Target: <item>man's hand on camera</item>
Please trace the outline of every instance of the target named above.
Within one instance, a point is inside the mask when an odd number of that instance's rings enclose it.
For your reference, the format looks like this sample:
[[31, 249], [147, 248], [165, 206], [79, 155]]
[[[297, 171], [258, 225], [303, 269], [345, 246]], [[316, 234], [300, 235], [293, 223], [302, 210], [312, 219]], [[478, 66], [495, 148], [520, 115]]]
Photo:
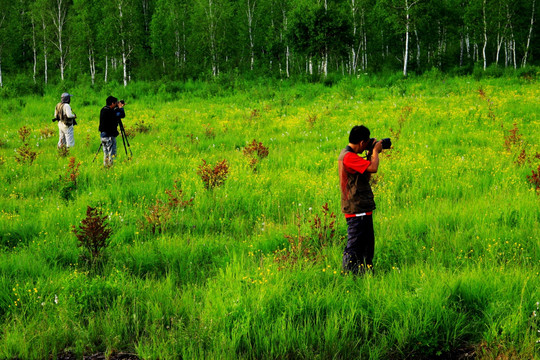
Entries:
[[374, 146], [373, 151], [378, 153], [382, 152], [383, 149], [382, 144], [382, 139], [381, 141], [377, 141], [375, 145]]

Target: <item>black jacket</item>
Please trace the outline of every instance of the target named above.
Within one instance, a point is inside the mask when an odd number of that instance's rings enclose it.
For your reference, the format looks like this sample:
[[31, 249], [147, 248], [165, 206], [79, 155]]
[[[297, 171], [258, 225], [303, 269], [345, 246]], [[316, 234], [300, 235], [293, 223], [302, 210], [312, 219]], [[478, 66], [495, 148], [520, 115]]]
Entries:
[[124, 118], [125, 116], [124, 110], [120, 108], [111, 109], [110, 107], [106, 106], [101, 109], [100, 115], [100, 119], [99, 130], [101, 133], [105, 133], [109, 136], [118, 137], [119, 133], [117, 128], [121, 118]]

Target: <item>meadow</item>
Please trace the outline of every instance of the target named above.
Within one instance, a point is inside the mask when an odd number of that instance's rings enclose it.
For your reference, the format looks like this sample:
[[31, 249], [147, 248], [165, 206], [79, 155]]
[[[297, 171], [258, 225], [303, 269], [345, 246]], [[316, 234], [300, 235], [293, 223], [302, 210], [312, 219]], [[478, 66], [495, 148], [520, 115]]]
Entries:
[[[109, 85], [101, 87], [48, 88], [43, 95], [7, 96], [0, 101], [0, 175], [0, 359], [38, 359], [88, 355], [130, 353], [142, 359], [438, 359], [473, 358], [486, 359], [536, 359], [540, 357], [540, 177], [540, 88], [535, 80], [518, 78], [481, 79], [430, 76], [385, 82], [372, 78], [346, 79], [332, 85], [262, 81], [232, 86], [210, 83]], [[357, 278], [340, 271], [347, 224], [341, 214], [336, 159], [348, 142], [348, 131], [356, 124], [366, 124], [375, 138], [392, 137], [393, 149], [384, 151], [372, 185], [375, 193], [375, 274]], [[118, 137], [118, 158], [113, 167], [103, 168], [101, 152], [93, 162], [99, 143], [99, 111], [110, 94], [126, 100], [125, 126], [133, 156], [129, 160]], [[75, 128], [75, 147], [64, 153], [57, 150], [58, 129], [51, 120], [62, 91], [74, 94], [71, 104], [79, 123]], [[100, 213], [111, 231], [101, 251], [91, 258], [74, 235], [87, 217], [88, 206]], [[218, 179], [214, 186], [203, 181], [204, 174]]]

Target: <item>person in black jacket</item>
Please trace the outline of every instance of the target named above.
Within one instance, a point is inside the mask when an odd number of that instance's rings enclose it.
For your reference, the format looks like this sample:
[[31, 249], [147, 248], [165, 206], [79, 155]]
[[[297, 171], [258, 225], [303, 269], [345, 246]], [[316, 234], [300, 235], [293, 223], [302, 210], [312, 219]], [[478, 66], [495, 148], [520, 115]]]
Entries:
[[121, 119], [125, 117], [125, 113], [123, 108], [124, 104], [123, 102], [118, 102], [118, 98], [111, 96], [106, 99], [106, 106], [101, 109], [99, 129], [104, 156], [104, 166], [108, 167], [113, 165], [114, 159], [116, 156], [117, 149], [116, 138], [119, 135], [118, 128]]

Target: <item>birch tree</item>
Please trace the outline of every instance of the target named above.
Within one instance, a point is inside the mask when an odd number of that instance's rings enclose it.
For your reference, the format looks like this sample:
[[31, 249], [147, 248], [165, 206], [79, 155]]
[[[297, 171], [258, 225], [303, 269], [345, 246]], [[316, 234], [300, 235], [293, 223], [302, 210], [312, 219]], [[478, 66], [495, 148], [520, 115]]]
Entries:
[[133, 54], [142, 47], [142, 42], [141, 38], [144, 31], [144, 26], [141, 21], [142, 15], [142, 11], [140, 7], [141, 3], [134, 0], [112, 0], [107, 8], [107, 12], [111, 17], [114, 30], [113, 38], [109, 44], [112, 48], [112, 53], [120, 56], [122, 67], [122, 81], [124, 86], [127, 86], [131, 76], [129, 67]]
[[97, 1], [74, 0], [73, 9], [75, 13], [73, 26], [72, 27], [77, 47], [81, 50], [76, 53], [87, 61], [89, 71], [92, 85], [95, 85], [97, 54], [97, 32], [102, 16], [100, 9], [101, 4]]
[[527, 64], [527, 59], [530, 47], [530, 45], [533, 33], [533, 28], [535, 20], [535, 14], [536, 0], [533, 0], [532, 3], [531, 7], [531, 11], [530, 24], [526, 42], [525, 51], [522, 62], [522, 67], [525, 67]]
[[386, 11], [390, 16], [386, 19], [395, 26], [399, 24], [400, 28], [396, 29], [404, 37], [403, 64], [403, 76], [407, 76], [409, 53], [409, 48], [411, 29], [413, 25], [414, 15], [413, 11], [416, 6], [421, 3], [422, 0], [385, 0], [380, 3], [386, 10]]
[[66, 0], [53, 0], [50, 10], [48, 12], [53, 24], [55, 38], [54, 39], [53, 44], [58, 51], [60, 75], [62, 82], [65, 78], [65, 72], [68, 49], [68, 44], [64, 35], [69, 7], [69, 2]]
[[236, 46], [234, 37], [226, 31], [226, 25], [230, 23], [232, 9], [229, 2], [225, 0], [198, 0], [197, 3], [194, 20], [195, 24], [195, 29], [203, 42], [199, 49], [201, 57], [209, 57], [212, 74], [215, 78], [220, 74], [223, 58], [224, 57], [226, 61], [228, 56], [224, 55], [224, 50], [225, 44], [229, 43]]
[[176, 68], [185, 68], [187, 63], [188, 45], [189, 17], [189, 1], [184, 0], [180, 1], [163, 0], [159, 0], [156, 4], [155, 10], [150, 27], [151, 48], [154, 54], [159, 57], [164, 73], [166, 73], [168, 67], [173, 66]]
[[247, 25], [249, 42], [250, 56], [250, 70], [253, 71], [254, 63], [255, 59], [254, 44], [254, 29], [256, 22], [256, 18], [257, 0], [245, 0], [245, 10]]

